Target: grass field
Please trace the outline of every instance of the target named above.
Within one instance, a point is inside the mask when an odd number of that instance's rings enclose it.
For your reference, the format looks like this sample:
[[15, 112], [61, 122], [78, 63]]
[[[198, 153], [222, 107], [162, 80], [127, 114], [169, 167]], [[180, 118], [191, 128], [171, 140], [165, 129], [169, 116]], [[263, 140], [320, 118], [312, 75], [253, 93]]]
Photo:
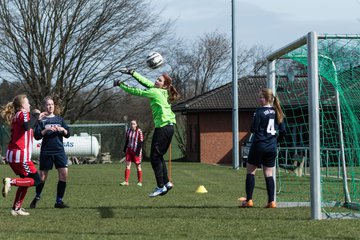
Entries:
[[[266, 202], [266, 192], [263, 178], [260, 171], [256, 178], [257, 184], [254, 196], [256, 207], [251, 209], [242, 209], [238, 208], [237, 198], [244, 193], [244, 185], [245, 173], [243, 168], [237, 171], [225, 166], [217, 166], [194, 163], [184, 163], [176, 162], [172, 164], [172, 176], [175, 187], [165, 196], [150, 199], [147, 194], [152, 191], [155, 182], [150, 164], [146, 161], [143, 165], [144, 173], [144, 187], [136, 187], [136, 171], [133, 167], [129, 187], [120, 187], [119, 182], [123, 180], [123, 174], [124, 166], [119, 164], [77, 165], [70, 166], [70, 177], [64, 201], [72, 207], [68, 209], [53, 209], [57, 178], [56, 171], [51, 171], [43, 192], [43, 197], [37, 209], [27, 209], [32, 215], [25, 217], [14, 217], [9, 214], [16, 188], [11, 189], [8, 198], [0, 200], [0, 239], [356, 239], [360, 238], [359, 220], [326, 220], [318, 221], [310, 220], [310, 208], [293, 208], [263, 209]], [[0, 165], [1, 176], [14, 176], [8, 165]], [[34, 188], [31, 188], [25, 200], [24, 207], [27, 208], [34, 195]], [[209, 192], [204, 194], [195, 193], [196, 188], [200, 185], [204, 185]]]

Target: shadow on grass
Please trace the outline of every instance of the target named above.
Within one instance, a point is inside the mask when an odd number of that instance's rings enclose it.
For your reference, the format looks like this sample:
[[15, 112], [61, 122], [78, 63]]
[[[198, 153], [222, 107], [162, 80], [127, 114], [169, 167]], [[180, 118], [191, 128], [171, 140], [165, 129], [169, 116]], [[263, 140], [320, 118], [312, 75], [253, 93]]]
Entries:
[[[241, 219], [245, 218], [249, 220], [266, 220], [298, 221], [309, 220], [309, 215], [303, 212], [309, 212], [309, 208], [303, 207], [268, 209], [263, 209], [263, 207], [243, 208], [236, 206], [210, 205], [200, 205], [196, 206], [182, 205], [147, 206], [121, 205], [123, 206], [112, 206], [106, 207], [102, 206], [86, 207], [81, 206], [75, 207], [71, 207], [71, 211], [96, 210], [102, 219], [111, 218], [117, 218], [120, 209], [122, 213], [130, 211], [141, 211], [143, 214], [154, 211], [156, 212], [160, 211], [169, 217], [174, 213], [180, 218], [185, 217], [191, 219], [203, 218], [210, 219], [216, 218], [221, 219], [232, 219], [236, 216]], [[36, 211], [55, 209], [45, 207], [44, 208], [40, 208]], [[151, 218], [157, 218], [156, 215], [150, 214]], [[163, 218], [165, 215], [159, 215], [158, 218]], [[219, 215], [219, 210], [225, 215]], [[66, 210], [62, 212], [65, 214]], [[205, 216], [201, 214], [206, 213]], [[210, 211], [214, 209], [214, 212]]]
[[136, 235], [140, 237], [146, 235], [140, 232], [139, 233], [129, 232], [122, 232], [116, 231], [108, 232], [104, 233], [104, 232], [86, 231], [80, 231], [68, 230], [66, 234], [61, 230], [55, 231], [57, 230], [41, 230], [41, 231], [34, 229], [17, 230], [15, 234], [14, 234], [14, 230], [10, 229], [11, 230], [2, 230], [2, 233], [5, 233], [10, 235], [14, 237], [14, 235], [18, 234], [23, 234], [25, 235], [32, 234], [43, 237], [45, 237], [40, 239], [48, 239], [52, 234], [53, 236], [52, 237], [56, 239], [65, 239], [70, 235], [68, 234], [75, 235], [75, 236], [79, 235], [79, 239], [82, 239], [87, 236], [91, 236], [91, 240], [94, 236], [98, 236], [97, 239], [104, 239], [104, 236], [132, 236]]
[[112, 207], [98, 207], [97, 210], [99, 211], [101, 218], [114, 218], [115, 215]]
[[[157, 210], [177, 210], [181, 209], [188, 210], [196, 210], [221, 209], [225, 211], [229, 211], [234, 214], [244, 215], [247, 219], [260, 220], [268, 219], [285, 220], [295, 220], [300, 221], [309, 219], [309, 217], [304, 215], [300, 213], [308, 208], [300, 207], [290, 208], [293, 209], [289, 215], [288, 208], [266, 209], [263, 207], [243, 208], [239, 208], [238, 206], [221, 206], [217, 205], [207, 206], [189, 206], [185, 205], [169, 206], [134, 206], [122, 205], [124, 206], [104, 207], [78, 207], [74, 209], [95, 209], [99, 211], [101, 218], [114, 218], [116, 210], [125, 210], [129, 211], [136, 210], [150, 210], [148, 211]], [[211, 218], [211, 213], [206, 216]], [[194, 218], [198, 218], [197, 214], [195, 214]], [[216, 212], [213, 214], [217, 214]], [[216, 216], [220, 218], [222, 217]], [[224, 218], [228, 218], [227, 216]]]
[[[108, 207], [76, 207], [73, 209], [98, 209], [100, 213], [105, 209], [124, 209], [128, 210], [137, 209], [236, 209], [239, 207], [231, 206], [188, 206], [184, 205], [170, 206], [134, 206], [122, 205], [124, 206]], [[104, 210], [106, 211], [108, 211], [108, 210]]]

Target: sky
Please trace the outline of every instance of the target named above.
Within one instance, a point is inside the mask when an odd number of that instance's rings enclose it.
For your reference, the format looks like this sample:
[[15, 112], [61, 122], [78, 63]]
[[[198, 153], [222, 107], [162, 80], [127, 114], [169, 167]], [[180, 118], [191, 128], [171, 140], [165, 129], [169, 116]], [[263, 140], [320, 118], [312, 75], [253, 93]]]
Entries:
[[[320, 34], [360, 34], [360, 0], [235, 0], [236, 9], [236, 36], [238, 44], [246, 47], [250, 47], [254, 45], [260, 45], [275, 50], [296, 40], [305, 35], [310, 31], [314, 31]], [[231, 39], [231, 14], [232, 0], [150, 0], [157, 10], [163, 10], [160, 16], [165, 19], [176, 19], [175, 30], [177, 37], [186, 40], [192, 41], [197, 39], [207, 33], [216, 31], [227, 34]]]

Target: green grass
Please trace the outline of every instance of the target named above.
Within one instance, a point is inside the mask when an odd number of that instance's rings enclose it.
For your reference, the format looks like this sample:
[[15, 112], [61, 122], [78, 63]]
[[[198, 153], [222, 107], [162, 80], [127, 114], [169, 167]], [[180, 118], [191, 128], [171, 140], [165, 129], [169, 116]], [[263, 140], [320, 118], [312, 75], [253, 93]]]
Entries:
[[[70, 166], [70, 176], [64, 201], [72, 207], [68, 209], [53, 209], [55, 196], [57, 177], [56, 171], [51, 171], [43, 192], [43, 197], [37, 209], [27, 209], [32, 215], [25, 217], [14, 217], [9, 214], [16, 188], [11, 189], [8, 198], [0, 200], [0, 239], [184, 239], [353, 239], [360, 238], [359, 220], [326, 220], [318, 221], [310, 220], [310, 208], [290, 208], [266, 209], [262, 208], [266, 201], [266, 192], [263, 177], [259, 171], [256, 177], [256, 187], [254, 195], [256, 207], [251, 209], [242, 209], [238, 208], [237, 198], [244, 194], [244, 185], [245, 173], [244, 169], [236, 171], [230, 167], [176, 162], [172, 164], [172, 176], [175, 186], [173, 190], [165, 196], [153, 198], [147, 196], [156, 185], [150, 163], [143, 163], [144, 176], [144, 187], [136, 187], [136, 172], [133, 166], [129, 187], [120, 187], [119, 182], [123, 180], [124, 166], [117, 163], [100, 165], [78, 165]], [[9, 166], [1, 165], [0, 170], [2, 176], [14, 176]], [[30, 188], [23, 207], [28, 207], [34, 195], [34, 188]], [[196, 188], [200, 185], [204, 185], [209, 192], [204, 194], [195, 193]]]

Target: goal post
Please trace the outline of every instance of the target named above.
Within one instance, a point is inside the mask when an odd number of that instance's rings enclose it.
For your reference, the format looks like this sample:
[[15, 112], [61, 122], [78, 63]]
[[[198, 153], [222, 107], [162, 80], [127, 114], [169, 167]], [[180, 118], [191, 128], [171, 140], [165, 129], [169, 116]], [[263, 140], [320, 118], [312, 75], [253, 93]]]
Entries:
[[[276, 184], [276, 198], [280, 207], [284, 196], [284, 206], [311, 206], [311, 219], [322, 219], [328, 217], [349, 215], [343, 213], [335, 208], [336, 214], [329, 213], [337, 206], [359, 209], [360, 195], [357, 185], [360, 178], [360, 152], [358, 140], [359, 135], [358, 128], [360, 116], [360, 100], [353, 100], [360, 96], [360, 70], [360, 35], [319, 35], [315, 32], [309, 32], [308, 34], [268, 55], [267, 76], [267, 85], [280, 99], [286, 115], [287, 128], [290, 133], [285, 144], [280, 147], [274, 176]], [[296, 73], [286, 70], [288, 66], [298, 68]], [[306, 190], [311, 195], [309, 200], [306, 196]], [[291, 200], [292, 204], [286, 203], [287, 199]], [[351, 216], [359, 216], [354, 211]], [[347, 177], [350, 172], [351, 178]], [[284, 64], [284, 60], [289, 60]]]

